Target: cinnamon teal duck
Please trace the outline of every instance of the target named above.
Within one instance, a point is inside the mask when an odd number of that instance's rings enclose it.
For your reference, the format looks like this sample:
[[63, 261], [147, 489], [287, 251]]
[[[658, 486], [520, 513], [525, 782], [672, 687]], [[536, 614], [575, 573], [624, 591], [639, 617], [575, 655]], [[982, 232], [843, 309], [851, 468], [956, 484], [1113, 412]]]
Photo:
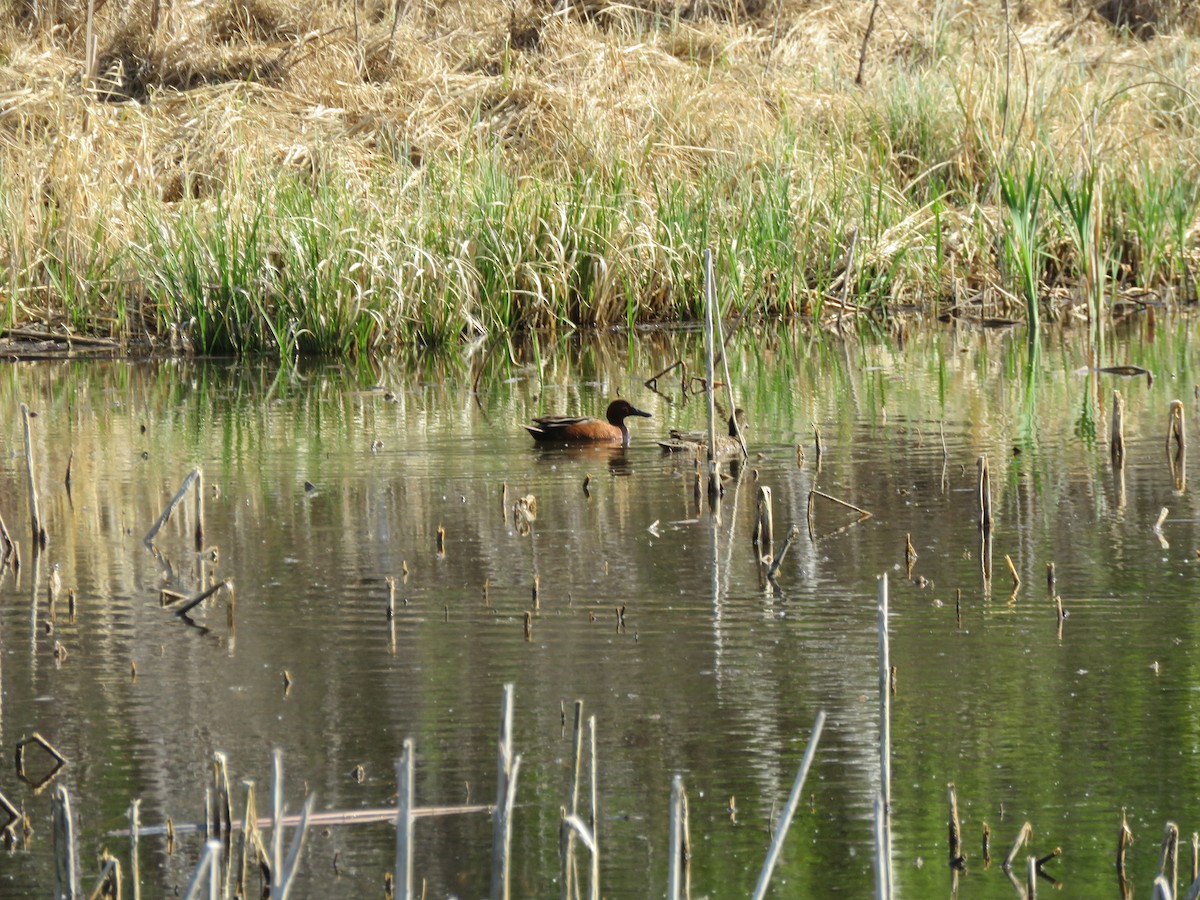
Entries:
[[630, 442], [630, 432], [624, 420], [630, 416], [651, 417], [650, 413], [637, 409], [624, 399], [618, 399], [609, 404], [604, 419], [576, 416], [546, 416], [535, 418], [533, 425], [523, 425], [538, 444], [590, 444], [617, 443], [627, 447]]

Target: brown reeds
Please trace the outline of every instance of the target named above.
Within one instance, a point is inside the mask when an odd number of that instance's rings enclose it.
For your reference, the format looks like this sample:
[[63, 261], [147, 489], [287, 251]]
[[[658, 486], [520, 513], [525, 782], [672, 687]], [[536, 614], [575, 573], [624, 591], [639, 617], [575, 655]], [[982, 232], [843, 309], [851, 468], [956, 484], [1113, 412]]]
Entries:
[[[1007, 103], [978, 103], [983, 96], [1009, 95], [1011, 23], [994, 5], [975, 5], [943, 24], [936, 53], [915, 53], [911, 37], [927, 27], [916, 7], [891, 10], [864, 28], [857, 9], [799, 3], [564, 3], [395, 3], [364, 16], [359, 4], [146, 4], [133, 15], [128, 4], [85, 2], [53, 5], [54, 13], [28, 22], [21, 11], [46, 5], [22, 1], [4, 10], [6, 82], [20, 85], [21, 105], [8, 112], [12, 138], [0, 144], [0, 170], [23, 185], [49, 175], [47, 192], [15, 190], [13, 257], [13, 308], [21, 320], [72, 306], [57, 295], [83, 282], [88, 318], [123, 334], [137, 329], [118, 315], [126, 298], [166, 295], [145, 220], [175, 240], [188, 226], [187, 203], [222, 196], [234, 201], [211, 219], [256, 204], [255, 187], [288, 181], [344, 186], [363, 199], [365, 242], [357, 256], [372, 277], [421, 271], [429, 292], [413, 298], [386, 283], [351, 328], [375, 321], [367, 346], [382, 346], [403, 328], [435, 341], [463, 334], [438, 308], [460, 313], [465, 330], [498, 333], [565, 320], [590, 326], [692, 314], [690, 290], [664, 289], [698, 267], [693, 230], [664, 216], [660, 185], [679, 185], [679, 205], [716, 215], [703, 184], [736, 199], [733, 209], [760, 210], [774, 179], [791, 188], [798, 175], [778, 159], [811, 156], [808, 185], [878, 184], [880, 210], [843, 209], [835, 194], [815, 195], [802, 228], [746, 240], [756, 225], [746, 213], [708, 220], [738, 285], [763, 315], [804, 314], [827, 321], [835, 303], [843, 315], [868, 290], [900, 302], [932, 295], [949, 270], [964, 283], [986, 285], [996, 266], [983, 235], [996, 233], [980, 204], [952, 203], [940, 216], [921, 216], [929, 188], [905, 190], [915, 172], [940, 167], [961, 101], [946, 55], [981, 40], [970, 99], [976, 119], [945, 184], [945, 198], [982, 196], [1001, 162], [977, 135], [1011, 133]], [[489, 241], [448, 239], [436, 250], [421, 239], [489, 164], [522, 176], [520, 190], [555, 192], [581, 172], [580, 184], [604, 184], [599, 174], [623, 169], [617, 198], [598, 190], [578, 205], [625, 224], [611, 234], [583, 215], [578, 223], [514, 221], [511, 233], [494, 229], [514, 252], [503, 300], [517, 322], [486, 317], [456, 296], [490, 297], [479, 261], [498, 251]], [[1077, 23], [1074, 9], [1039, 3], [1022, 11], [1022, 25], [1058, 37], [1021, 46], [1029, 68], [1064, 86], [1025, 122], [1034, 154], [1053, 155], [1067, 174], [1087, 164], [1063, 137], [1098, 90], [1124, 91], [1120, 35]], [[1187, 156], [1187, 129], [1145, 128], [1160, 115], [1187, 116], [1187, 100], [1130, 91], [1129, 102], [1091, 126], [1119, 172], [1149, 159], [1161, 166]], [[43, 202], [62, 210], [63, 263], [95, 266], [72, 279], [36, 278], [45, 234]], [[851, 234], [857, 242], [845, 277], [798, 277], [830, 246], [845, 246]], [[855, 86], [839, 75], [863, 65], [866, 45], [901, 61], [889, 76]], [[1140, 271], [1148, 251], [1127, 226], [1108, 243], [1132, 248], [1118, 260], [1133, 277], [1155, 282], [1173, 274]], [[198, 340], [183, 309], [164, 303], [162, 329], [182, 347]], [[314, 150], [386, 107], [405, 128], [394, 134], [390, 119], [351, 131], [332, 153]], [[144, 221], [124, 204], [124, 176], [131, 172], [147, 189]], [[92, 113], [99, 99], [138, 100], [127, 122]], [[1094, 47], [1104, 71], [1079, 73], [1065, 62], [1075, 50]], [[865, 126], [881, 128], [883, 151], [827, 136], [860, 134]], [[675, 134], [648, 157], [635, 152], [630, 135]], [[44, 173], [46, 123], [70, 123]], [[522, 196], [485, 198], [485, 207], [542, 209]], [[144, 265], [113, 267], [133, 242]], [[592, 61], [611, 52], [630, 63], [615, 70]], [[781, 264], [774, 243], [794, 247], [795, 263]], [[544, 301], [566, 283], [561, 315]], [[1148, 65], [1166, 67], [1165, 49], [1150, 47]], [[938, 237], [946, 227], [961, 237], [952, 251]], [[777, 115], [780, 108], [810, 110], [802, 120]], [[499, 113], [480, 122], [477, 111], [493, 104]], [[1058, 258], [1055, 272], [1086, 268]], [[237, 115], [228, 108], [228, 91], [238, 92]], [[337, 113], [311, 118], [318, 104]], [[438, 92], [403, 88], [438, 83]], [[1134, 218], [1117, 209], [1105, 221]], [[584, 278], [583, 264], [606, 274]], [[522, 240], [535, 227], [545, 240]], [[1100, 3], [1101, 12], [1132, 3]], [[1162, 17], [1175, 28], [1189, 18]]]

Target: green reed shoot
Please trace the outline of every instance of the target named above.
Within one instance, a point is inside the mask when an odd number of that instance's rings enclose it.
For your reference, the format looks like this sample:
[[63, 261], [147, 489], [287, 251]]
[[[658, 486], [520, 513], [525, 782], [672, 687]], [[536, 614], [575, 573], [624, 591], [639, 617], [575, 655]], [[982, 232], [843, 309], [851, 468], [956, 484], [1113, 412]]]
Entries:
[[1039, 276], [1045, 252], [1040, 219], [1040, 202], [1044, 186], [1035, 156], [1030, 161], [1024, 175], [1005, 168], [998, 171], [1002, 201], [1007, 213], [1004, 234], [1007, 253], [1010, 263], [1015, 269], [1020, 292], [1026, 304], [1027, 325], [1035, 332], [1039, 326]]
[[1104, 272], [1101, 263], [1101, 253], [1098, 243], [1099, 220], [1098, 209], [1099, 195], [1098, 191], [1099, 177], [1096, 169], [1090, 168], [1073, 182], [1061, 177], [1057, 191], [1050, 194], [1066, 224], [1069, 235], [1079, 257], [1083, 278], [1083, 288], [1087, 304], [1089, 321], [1098, 328], [1101, 321], [1101, 306], [1104, 284]]

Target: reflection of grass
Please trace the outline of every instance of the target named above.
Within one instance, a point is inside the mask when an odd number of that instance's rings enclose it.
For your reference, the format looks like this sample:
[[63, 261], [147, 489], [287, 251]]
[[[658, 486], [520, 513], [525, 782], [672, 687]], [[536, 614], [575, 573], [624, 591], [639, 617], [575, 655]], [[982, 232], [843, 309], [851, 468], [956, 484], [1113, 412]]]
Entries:
[[[1060, 42], [1022, 41], [1022, 79], [1011, 78], [1003, 13], [992, 7], [897, 11], [876, 27], [863, 86], [848, 84], [862, 45], [857, 13], [798, 2], [673, 4], [671, 16], [653, 14], [662, 4], [597, 2], [542, 16], [544, 5], [485, 0], [404, 6], [400, 18], [346, 4], [266, 3], [195, 4], [172, 13], [186, 47], [115, 2], [96, 9], [100, 73], [92, 95], [61, 76], [82, 58], [80, 4], [58, 5], [41, 20], [17, 20], [27, 2], [3, 7], [0, 70], [17, 88], [0, 124], [0, 254], [5, 274], [1, 325], [38, 319], [124, 335], [172, 328], [209, 352], [358, 355], [532, 328], [558, 329], [698, 318], [700, 256], [713, 249], [724, 311], [745, 308], [760, 318], [799, 315], [829, 322], [830, 300], [842, 297], [878, 320], [902, 304], [934, 309], [947, 298], [998, 300], [992, 186], [1003, 181], [1010, 269], [1031, 325], [1037, 321], [1038, 278], [1095, 270], [1080, 247], [1045, 242], [1054, 226], [1040, 191], [1094, 165], [1077, 139], [1086, 110], [1104, 109], [1087, 128], [1110, 176], [1095, 186], [1104, 244], [1122, 281], [1147, 287], [1188, 284], [1197, 215], [1194, 103], [1188, 77], [1197, 37], [1184, 34], [1143, 46], [1144, 68], [1104, 63], [1129, 49], [1118, 34], [1064, 28], [1063, 11], [1046, 3], [1024, 11], [1021, 27], [1063, 36]], [[1028, 170], [996, 172], [1014, 145], [1038, 164]], [[1086, 70], [1070, 62], [1084, 53], [1103, 62]]]

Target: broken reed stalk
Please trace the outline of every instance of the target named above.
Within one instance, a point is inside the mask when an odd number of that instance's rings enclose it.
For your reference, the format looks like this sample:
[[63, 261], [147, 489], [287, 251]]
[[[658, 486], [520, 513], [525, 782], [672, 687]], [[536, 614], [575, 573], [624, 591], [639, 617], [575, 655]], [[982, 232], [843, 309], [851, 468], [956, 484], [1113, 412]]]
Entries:
[[77, 880], [77, 856], [70, 798], [67, 788], [61, 784], [55, 787], [52, 803], [53, 839], [55, 869], [54, 884], [55, 898], [76, 898], [78, 889]]
[[569, 814], [565, 806], [560, 806], [560, 824], [559, 841], [560, 863], [560, 900], [574, 900], [575, 891], [573, 878], [575, 873], [574, 848], [576, 833], [569, 821]]
[[35, 554], [47, 546], [47, 536], [40, 517], [38, 496], [35, 473], [30, 428], [30, 415], [27, 405], [22, 403], [20, 407], [22, 419], [30, 510], [32, 547]]
[[[560, 848], [564, 847], [569, 837], [577, 836], [591, 855], [591, 883], [589, 889], [589, 900], [600, 900], [599, 885], [599, 868], [597, 850], [594, 833], [578, 816], [566, 813], [565, 808], [560, 807]], [[576, 891], [573, 895], [567, 890], [568, 884], [564, 878], [562, 896], [566, 900], [573, 900], [580, 895]], [[564, 853], [563, 861], [567, 860]]]
[[97, 45], [95, 23], [96, 0], [88, 0], [86, 11], [85, 32], [84, 87], [90, 90], [95, 80], [97, 73]]
[[682, 827], [680, 852], [681, 856], [681, 864], [683, 868], [683, 895], [686, 899], [691, 897], [691, 880], [690, 875], [691, 843], [689, 817], [689, 801], [685, 790], [682, 799]]
[[134, 800], [130, 805], [130, 888], [133, 895], [133, 900], [142, 900], [142, 871], [139, 867], [138, 852], [139, 830], [142, 826], [142, 800]]
[[174, 612], [176, 615], [181, 617], [185, 616], [193, 609], [223, 589], [228, 589], [231, 593], [233, 584], [232, 579], [225, 579], [190, 599], [184, 606]]
[[232, 842], [232, 801], [228, 771], [227, 756], [223, 752], [213, 751], [213, 782], [215, 803], [213, 820], [217, 837], [223, 842], [225, 857], [229, 858]]
[[[246, 801], [240, 831], [238, 853], [239, 862], [235, 882], [234, 897], [247, 897], [248, 868], [252, 852], [261, 872], [266, 858], [258, 828], [255, 785], [253, 781], [246, 781], [242, 783], [246, 790]], [[275, 875], [268, 873], [266, 883], [272, 883]]]
[[89, 900], [102, 900], [102, 898], [120, 898], [120, 886], [122, 882], [121, 866], [118, 859], [110, 855], [106, 847], [101, 853], [100, 859], [102, 866], [99, 879], [95, 887], [89, 896]]
[[[566, 814], [577, 817], [581, 770], [583, 735], [583, 700], [575, 700], [574, 705], [574, 720], [572, 742], [573, 753], [572, 758], [571, 787], [568, 806], [564, 811], [564, 820]], [[575, 833], [573, 829], [565, 828], [562, 837], [566, 844], [562, 847], [563, 859], [562, 883], [564, 900], [570, 900], [574, 896], [575, 860]]]
[[990, 840], [991, 832], [989, 824], [984, 822], [982, 828], [982, 839], [981, 841], [982, 857], [985, 868], [989, 867], [991, 862], [990, 845]]
[[1129, 828], [1129, 822], [1126, 817], [1126, 811], [1121, 809], [1121, 828], [1117, 833], [1117, 881], [1123, 889], [1127, 882], [1126, 873], [1124, 866], [1124, 857], [1126, 857], [1126, 851], [1130, 844], [1133, 844], [1133, 832]]
[[773, 526], [772, 493], [771, 488], [766, 486], [759, 486], [757, 493], [757, 505], [756, 520], [753, 535], [753, 541], [758, 550], [760, 560], [770, 558], [773, 552]]
[[1167, 822], [1164, 829], [1164, 833], [1157, 872], [1158, 877], [1165, 879], [1169, 885], [1171, 897], [1175, 897], [1178, 878], [1178, 853], [1179, 829], [1175, 822]]
[[879, 655], [878, 661], [880, 730], [880, 766], [881, 788], [886, 809], [890, 810], [891, 803], [890, 730], [890, 710], [889, 671], [890, 667], [888, 578], [886, 573], [877, 577], [877, 620]]
[[678, 774], [673, 776], [672, 783], [669, 818], [667, 900], [682, 900], [682, 878], [683, 860], [682, 856], [683, 810], [683, 800], [684, 790], [682, 776]]
[[199, 900], [201, 887], [207, 883], [209, 888], [208, 896], [211, 900], [220, 896], [220, 879], [219, 872], [222, 850], [221, 841], [213, 840], [208, 840], [205, 845], [204, 851], [191, 877], [184, 890], [183, 900]]
[[1125, 404], [1121, 392], [1114, 390], [1113, 396], [1112, 419], [1110, 437], [1110, 454], [1114, 466], [1119, 467], [1123, 466], [1125, 458], [1124, 418]]
[[6, 526], [2, 515], [0, 515], [0, 572], [2, 572], [5, 564], [7, 564], [9, 557], [14, 553], [15, 545]]
[[590, 900], [600, 900], [600, 883], [599, 879], [600, 853], [597, 829], [598, 809], [598, 766], [597, 755], [596, 718], [593, 714], [588, 720], [589, 736], [589, 761], [590, 799], [588, 823], [593, 841], [592, 850], [592, 882], [590, 888]]
[[1021, 580], [1010, 555], [1006, 554], [1005, 557], [1005, 561], [1011, 577], [1013, 581], [1014, 593], [1020, 586]]
[[876, 900], [891, 900], [891, 896], [888, 891], [888, 878], [883, 849], [886, 843], [885, 819], [886, 815], [882, 792], [876, 794], [873, 805], [874, 813], [874, 835], [876, 851], [874, 865], [876, 880]]
[[415, 752], [413, 739], [404, 739], [402, 746], [402, 754], [396, 765], [398, 788], [396, 824], [396, 853], [394, 877], [394, 895], [397, 900], [411, 900], [413, 893], [413, 836], [415, 821], [413, 814], [415, 803], [414, 796]]
[[1037, 878], [1037, 861], [1035, 857], [1031, 856], [1027, 858], [1027, 870], [1025, 900], [1036, 900]]
[[1184, 407], [1183, 402], [1177, 399], [1170, 402], [1168, 431], [1166, 443], [1167, 455], [1171, 455], [1172, 442], [1176, 445], [1175, 456], [1180, 457], [1185, 453], [1186, 443], [1184, 424]]
[[204, 512], [203, 479], [202, 471], [197, 467], [194, 491], [194, 516], [195, 520], [194, 535], [194, 547], [197, 554], [203, 549], [204, 533]]
[[493, 816], [493, 848], [492, 861], [491, 900], [509, 900], [512, 805], [515, 798], [515, 788], [521, 757], [513, 755], [513, 711], [515, 684], [507, 683], [503, 687], [501, 719], [498, 746], [497, 792], [496, 806]]
[[[736, 410], [737, 406], [733, 393], [733, 389], [726, 350], [726, 340], [723, 329], [722, 317], [717, 309], [714, 315], [716, 330], [716, 344], [721, 347], [721, 359], [726, 390], [727, 402], [731, 411]], [[736, 415], [731, 414], [731, 422], [733, 426], [734, 435], [738, 443], [742, 460], [748, 459], [748, 451], [740, 424]], [[715, 444], [711, 442], [715, 435], [710, 433], [710, 453], [716, 453]], [[715, 296], [715, 280], [714, 283], [714, 307], [716, 307]]]
[[[953, 868], [963, 868], [965, 857], [962, 851], [961, 832], [955, 785], [951, 782], [948, 786], [948, 802], [949, 806], [948, 819], [949, 841], [949, 865]], [[987, 839], [987, 834], [985, 830], [985, 846]]]
[[751, 900], [761, 900], [765, 897], [772, 873], [780, 854], [785, 837], [800, 801], [800, 797], [806, 777], [813, 761], [825, 720], [825, 711], [818, 712], [809, 741], [790, 795], [776, 827], [772, 841]]
[[1003, 869], [1007, 871], [1011, 870], [1013, 862], [1022, 846], [1026, 844], [1032, 836], [1032, 826], [1029, 822], [1025, 822], [1022, 826], [1010, 850], [1003, 863]]
[[991, 494], [990, 475], [987, 456], [986, 454], [979, 456], [977, 465], [978, 471], [979, 526], [985, 533], [989, 533], [992, 527]]
[[274, 749], [272, 757], [272, 830], [270, 855], [272, 878], [279, 879], [282, 871], [283, 861], [284, 802], [283, 797], [283, 755], [281, 749]]
[[891, 767], [890, 678], [889, 607], [888, 578], [886, 573], [877, 577], [877, 601], [879, 653], [879, 682], [880, 748], [880, 794], [883, 804], [883, 844], [879, 849], [884, 876], [885, 896], [890, 898], [894, 892], [894, 878], [892, 866], [891, 803]]
[[687, 376], [687, 367], [685, 361], [677, 358], [674, 362], [661, 370], [644, 381], [644, 386], [657, 393], [661, 393], [658, 389], [658, 380], [670, 372], [677, 368], [681, 368], [681, 386], [686, 394]]
[[793, 525], [790, 529], [782, 547], [778, 555], [773, 559], [767, 572], [767, 577], [769, 581], [774, 578], [792, 543], [799, 534], [799, 526]]
[[57, 604], [58, 598], [61, 592], [61, 578], [59, 569], [56, 567], [51, 570], [47, 585], [48, 617], [51, 623], [57, 623]]
[[[150, 545], [154, 538], [169, 519], [176, 506], [183, 500], [187, 492], [194, 484], [198, 483], [201, 477], [201, 470], [197, 467], [185, 478], [180, 488], [164, 509], [144, 538], [144, 543]], [[197, 535], [202, 533], [199, 524], [197, 528]]]
[[315, 802], [315, 795], [310, 793], [307, 797], [301, 813], [300, 821], [288, 851], [287, 859], [276, 889], [272, 891], [271, 897], [280, 900], [287, 900], [291, 890], [296, 881], [296, 877], [299, 867], [300, 855], [309, 827], [310, 818]]
[[1040, 857], [1036, 857], [1036, 868], [1039, 873], [1042, 873], [1046, 864], [1053, 860], [1062, 856], [1063, 852], [1062, 847], [1055, 847], [1051, 852]]
[[24, 776], [24, 755], [25, 747], [32, 743], [39, 746], [49, 754], [55, 761], [55, 770], [67, 764], [68, 760], [57, 748], [37, 732], [33, 732], [29, 737], [20, 739], [15, 746], [15, 752], [16, 768], [18, 776]]
[[1193, 832], [1192, 839], [1192, 880], [1183, 900], [1200, 900], [1200, 834]]
[[862, 518], [868, 518], [872, 517], [872, 513], [862, 508], [848, 502], [832, 496], [818, 490], [814, 489], [810, 493], [810, 497], [819, 497], [830, 501], [859, 513]]
[[714, 376], [715, 368], [714, 328], [713, 320], [716, 303], [716, 288], [711, 249], [705, 248], [703, 256], [705, 303], [705, 344], [707, 385], [706, 396], [707, 420], [708, 489], [710, 498], [720, 497], [720, 472], [716, 441]]

